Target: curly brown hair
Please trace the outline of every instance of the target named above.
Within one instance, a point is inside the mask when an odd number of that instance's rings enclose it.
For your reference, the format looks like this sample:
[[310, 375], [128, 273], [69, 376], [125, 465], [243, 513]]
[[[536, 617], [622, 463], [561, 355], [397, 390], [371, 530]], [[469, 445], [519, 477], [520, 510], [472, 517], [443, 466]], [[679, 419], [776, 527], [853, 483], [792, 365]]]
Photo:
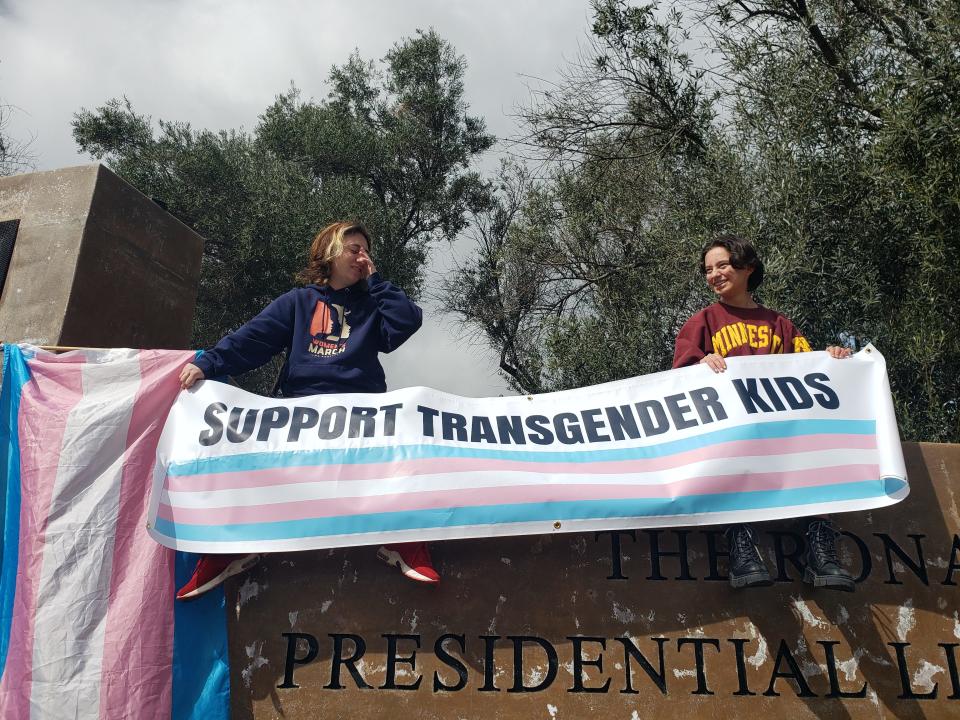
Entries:
[[333, 223], [323, 228], [316, 236], [310, 246], [307, 266], [297, 274], [297, 280], [309, 284], [325, 285], [329, 280], [331, 269], [331, 262], [343, 252], [343, 241], [345, 237], [354, 234], [362, 235], [367, 241], [368, 249], [372, 250], [372, 240], [370, 234], [364, 226], [358, 223], [341, 221]]

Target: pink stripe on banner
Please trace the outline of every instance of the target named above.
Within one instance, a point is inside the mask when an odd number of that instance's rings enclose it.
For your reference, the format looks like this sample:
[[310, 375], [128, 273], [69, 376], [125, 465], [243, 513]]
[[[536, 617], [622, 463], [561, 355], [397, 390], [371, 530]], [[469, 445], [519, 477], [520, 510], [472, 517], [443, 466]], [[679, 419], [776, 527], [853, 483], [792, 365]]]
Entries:
[[58, 472], [59, 458], [70, 412], [82, 398], [81, 361], [51, 361], [30, 362], [31, 380], [22, 389], [19, 423], [21, 459], [21, 503], [17, 582], [8, 655], [0, 684], [0, 718], [29, 718], [38, 587], [42, 571], [46, 528]]
[[170, 718], [172, 691], [174, 552], [153, 541], [145, 531], [156, 447], [166, 416], [179, 391], [176, 369], [194, 357], [191, 351], [178, 356], [169, 352], [141, 351], [139, 355], [141, 380], [134, 403], [128, 434], [121, 484], [103, 654], [100, 699], [100, 718], [141, 718], [146, 711], [151, 717]]
[[183, 525], [211, 525], [271, 522], [388, 512], [403, 512], [442, 508], [566, 501], [631, 499], [640, 498], [674, 498], [694, 495], [762, 491], [831, 485], [841, 482], [854, 482], [879, 478], [879, 466], [874, 464], [854, 464], [787, 472], [749, 473], [701, 477], [666, 484], [648, 485], [626, 484], [596, 484], [501, 486], [480, 488], [456, 488], [445, 490], [279, 503], [248, 506], [209, 508], [176, 508], [160, 503], [158, 517]]
[[251, 488], [324, 481], [335, 482], [367, 480], [424, 475], [490, 471], [497, 472], [517, 471], [544, 474], [626, 474], [663, 471], [710, 459], [730, 457], [763, 456], [840, 449], [876, 449], [876, 435], [843, 434], [839, 435], [815, 435], [729, 442], [667, 456], [636, 460], [583, 463], [547, 463], [478, 458], [434, 458], [381, 463], [275, 468], [254, 471], [166, 477], [166, 488], [172, 492], [187, 492]]

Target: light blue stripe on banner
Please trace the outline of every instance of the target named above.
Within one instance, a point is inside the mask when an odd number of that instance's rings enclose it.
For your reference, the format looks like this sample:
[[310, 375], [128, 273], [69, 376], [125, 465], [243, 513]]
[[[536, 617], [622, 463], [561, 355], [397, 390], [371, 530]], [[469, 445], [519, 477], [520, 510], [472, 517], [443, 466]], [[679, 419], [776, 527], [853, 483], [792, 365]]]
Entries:
[[579, 501], [496, 505], [382, 513], [291, 521], [226, 525], [178, 525], [158, 517], [155, 529], [167, 537], [181, 540], [218, 542], [235, 541], [276, 540], [445, 527], [475, 526], [542, 521], [668, 516], [765, 509], [889, 496], [904, 488], [907, 483], [897, 478], [884, 478], [825, 486], [749, 492], [692, 495], [679, 498], [633, 498], [596, 501]]
[[18, 419], [22, 388], [29, 381], [30, 372], [21, 349], [16, 345], [4, 344], [2, 386], [0, 390], [0, 454], [0, 501], [4, 504], [0, 510], [0, 591], [0, 678], [8, 655], [18, 564], [21, 495], [20, 457], [18, 431]]
[[[229, 720], [230, 698], [230, 679], [227, 641], [225, 599], [224, 589], [222, 585], [189, 602], [174, 601], [174, 640], [172, 682], [172, 720]], [[179, 588], [189, 580], [200, 556], [177, 551], [175, 565], [175, 587]]]
[[643, 447], [601, 450], [540, 452], [437, 445], [408, 445], [303, 451], [276, 451], [207, 458], [171, 463], [166, 470], [169, 476], [180, 476], [232, 472], [245, 472], [282, 467], [305, 467], [356, 464], [369, 464], [433, 458], [477, 458], [539, 463], [583, 463], [642, 459], [667, 456], [712, 445], [743, 440], [772, 439], [824, 434], [829, 435], [844, 434], [875, 435], [875, 421], [849, 420], [792, 420], [749, 424], [710, 432], [688, 438]]

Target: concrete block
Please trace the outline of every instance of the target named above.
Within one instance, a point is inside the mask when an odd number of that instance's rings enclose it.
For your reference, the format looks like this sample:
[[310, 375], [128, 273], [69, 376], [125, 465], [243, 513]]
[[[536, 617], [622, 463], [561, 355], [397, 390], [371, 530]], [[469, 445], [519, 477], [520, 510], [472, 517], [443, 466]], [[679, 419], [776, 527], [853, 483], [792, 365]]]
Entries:
[[0, 300], [0, 339], [10, 342], [25, 341], [37, 344], [100, 347], [189, 348], [203, 246], [203, 238], [100, 164], [0, 178], [0, 221], [18, 219], [20, 226]]

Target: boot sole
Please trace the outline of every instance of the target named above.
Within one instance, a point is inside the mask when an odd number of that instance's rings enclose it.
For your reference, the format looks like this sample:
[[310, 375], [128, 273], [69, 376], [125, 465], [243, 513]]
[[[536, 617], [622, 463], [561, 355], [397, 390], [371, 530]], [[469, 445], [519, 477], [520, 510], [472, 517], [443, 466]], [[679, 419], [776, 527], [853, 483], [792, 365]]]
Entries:
[[815, 575], [808, 566], [804, 571], [803, 581], [817, 588], [822, 588], [847, 592], [855, 592], [856, 585], [852, 578], [845, 578], [832, 575]]
[[209, 581], [190, 592], [182, 595], [178, 595], [176, 599], [181, 601], [194, 599], [223, 583], [228, 578], [241, 573], [255, 566], [261, 560], [261, 555], [257, 554], [252, 554], [236, 560], [229, 565], [218, 575]]
[[729, 582], [732, 587], [736, 589], [771, 586], [773, 582], [768, 572], [758, 572], [736, 577], [732, 576], [728, 576]]
[[405, 563], [399, 553], [381, 546], [377, 551], [377, 558], [389, 566], [398, 568], [405, 577], [414, 581], [426, 584], [437, 584], [440, 580], [431, 578], [420, 573]]

